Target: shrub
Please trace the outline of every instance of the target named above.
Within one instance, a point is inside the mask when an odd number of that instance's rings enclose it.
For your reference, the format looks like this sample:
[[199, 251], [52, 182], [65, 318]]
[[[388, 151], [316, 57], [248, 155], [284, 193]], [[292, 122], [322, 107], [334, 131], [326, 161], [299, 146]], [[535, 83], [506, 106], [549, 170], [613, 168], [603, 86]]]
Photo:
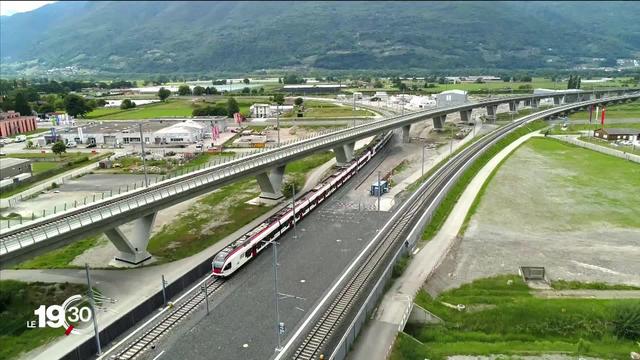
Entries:
[[619, 306], [615, 311], [613, 323], [613, 331], [617, 337], [628, 339], [635, 341], [640, 340], [640, 303], [636, 303], [634, 304], [627, 304]]

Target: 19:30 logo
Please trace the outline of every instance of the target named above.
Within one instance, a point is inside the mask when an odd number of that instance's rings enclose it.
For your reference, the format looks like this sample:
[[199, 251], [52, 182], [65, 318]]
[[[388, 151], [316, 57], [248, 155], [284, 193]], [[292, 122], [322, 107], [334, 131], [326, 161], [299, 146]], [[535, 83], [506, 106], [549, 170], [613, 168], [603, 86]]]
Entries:
[[86, 322], [90, 321], [92, 317], [91, 309], [87, 306], [77, 307], [82, 301], [82, 295], [73, 295], [64, 301], [62, 305], [49, 305], [51, 306], [42, 305], [33, 311], [37, 317], [37, 321], [27, 321], [27, 328], [43, 328], [47, 327], [54, 328], [65, 328], [65, 335], [74, 334], [80, 334], [80, 331], [74, 328], [74, 326], [68, 323]]

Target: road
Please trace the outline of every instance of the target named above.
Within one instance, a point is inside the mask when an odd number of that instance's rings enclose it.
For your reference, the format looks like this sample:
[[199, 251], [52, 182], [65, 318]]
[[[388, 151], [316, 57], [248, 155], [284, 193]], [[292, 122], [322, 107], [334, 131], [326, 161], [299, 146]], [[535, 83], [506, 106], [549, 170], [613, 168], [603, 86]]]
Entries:
[[[281, 319], [288, 329], [282, 341], [295, 329], [296, 325], [362, 248], [374, 237], [378, 224], [384, 223], [389, 216], [389, 212], [378, 212], [373, 209], [344, 208], [341, 202], [359, 182], [371, 176], [370, 173], [382, 158], [375, 158], [363, 171], [298, 225], [296, 239], [292, 231], [282, 238], [278, 253], [278, 287], [281, 294], [280, 307]], [[153, 349], [142, 358], [152, 359], [164, 350], [161, 359], [185, 358], [194, 359], [209, 359], [213, 357], [223, 359], [251, 359], [266, 358], [273, 354], [276, 345], [274, 297], [273, 255], [269, 248], [226, 283], [224, 289], [216, 295], [211, 305], [211, 312], [207, 317], [203, 306], [186, 321], [178, 326]], [[390, 151], [400, 151], [396, 136], [396, 145], [390, 145]]]

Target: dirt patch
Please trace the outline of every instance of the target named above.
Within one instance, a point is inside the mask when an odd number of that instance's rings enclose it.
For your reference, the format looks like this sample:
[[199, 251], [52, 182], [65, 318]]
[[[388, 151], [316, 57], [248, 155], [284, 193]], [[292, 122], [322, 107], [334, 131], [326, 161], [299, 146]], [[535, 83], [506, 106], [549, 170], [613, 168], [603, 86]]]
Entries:
[[[539, 154], [525, 145], [518, 150], [504, 163], [487, 188], [462, 240], [454, 246], [436, 273], [426, 285], [428, 292], [434, 295], [477, 279], [496, 275], [517, 273], [520, 266], [545, 266], [548, 277], [555, 280], [572, 280], [584, 282], [602, 282], [616, 284], [640, 285], [640, 262], [633, 260], [640, 258], [640, 248], [637, 241], [640, 237], [640, 228], [618, 226], [610, 222], [612, 216], [635, 211], [633, 205], [623, 200], [626, 195], [612, 193], [611, 188], [587, 187], [575, 185], [580, 182], [584, 183], [583, 173], [568, 167], [559, 166], [554, 160]], [[607, 201], [599, 199], [605, 190], [608, 197]], [[618, 197], [622, 200], [618, 205], [610, 200]]]

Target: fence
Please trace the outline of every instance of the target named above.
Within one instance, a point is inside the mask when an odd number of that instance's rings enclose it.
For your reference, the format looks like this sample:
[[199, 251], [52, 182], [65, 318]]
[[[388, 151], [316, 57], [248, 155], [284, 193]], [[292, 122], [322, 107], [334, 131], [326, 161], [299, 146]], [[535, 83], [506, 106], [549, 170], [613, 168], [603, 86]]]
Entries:
[[571, 136], [565, 135], [552, 135], [548, 136], [578, 146], [592, 150], [602, 153], [614, 156], [633, 162], [640, 163], [640, 156], [630, 153], [615, 149], [613, 149], [603, 146], [583, 141]]
[[[151, 314], [163, 306], [164, 302], [161, 288], [156, 293], [128, 312], [110, 324], [100, 330], [100, 341], [103, 346], [110, 343], [115, 339], [123, 334]], [[206, 260], [170, 284], [166, 288], [166, 294], [167, 298], [172, 298], [201, 278], [211, 270], [211, 264], [209, 259]], [[92, 358], [97, 352], [97, 348], [95, 338], [91, 337], [76, 348], [65, 355], [61, 360], [82, 360]]]

